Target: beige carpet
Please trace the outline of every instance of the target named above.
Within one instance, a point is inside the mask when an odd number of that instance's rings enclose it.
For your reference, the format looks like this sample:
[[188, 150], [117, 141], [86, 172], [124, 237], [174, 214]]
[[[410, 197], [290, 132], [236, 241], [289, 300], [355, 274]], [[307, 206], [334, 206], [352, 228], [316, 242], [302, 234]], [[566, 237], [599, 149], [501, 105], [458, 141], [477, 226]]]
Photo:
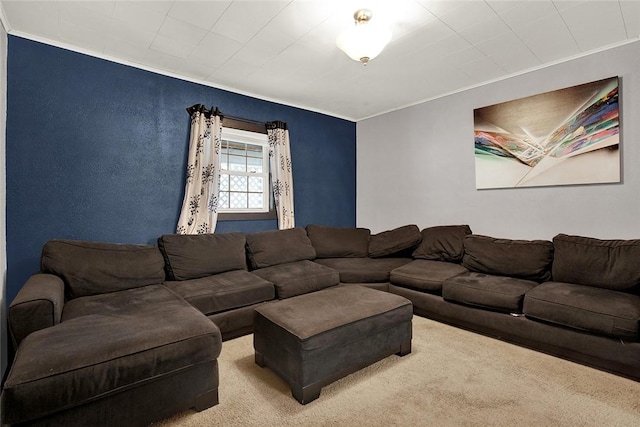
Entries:
[[267, 368], [263, 369], [254, 364], [252, 336], [247, 336], [224, 343], [220, 360], [220, 404], [200, 413], [184, 412], [157, 425], [166, 426], [419, 426], [592, 426], [605, 427], [640, 426], [640, 383], [629, 380], [513, 345], [414, 316], [413, 325], [413, 353], [404, 357], [392, 356], [323, 388], [319, 399], [303, 406], [293, 399], [288, 386]]

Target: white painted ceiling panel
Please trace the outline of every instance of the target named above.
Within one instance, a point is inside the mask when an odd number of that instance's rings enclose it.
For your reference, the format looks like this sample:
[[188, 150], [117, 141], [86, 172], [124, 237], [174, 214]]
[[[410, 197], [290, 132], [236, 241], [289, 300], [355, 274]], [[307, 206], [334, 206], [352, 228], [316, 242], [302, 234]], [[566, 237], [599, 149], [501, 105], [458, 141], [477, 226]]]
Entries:
[[489, 57], [483, 57], [466, 65], [462, 71], [468, 76], [472, 78], [472, 81], [487, 81], [495, 79], [505, 74], [504, 69], [497, 65]]
[[621, 9], [623, 13], [623, 17], [628, 38], [637, 37], [640, 33], [640, 1], [636, 0], [627, 0], [623, 1], [620, 1]]
[[486, 3], [482, 1], [458, 2], [461, 6], [446, 12], [447, 13], [440, 13], [432, 11], [436, 16], [453, 30], [457, 32], [463, 31], [466, 28], [479, 22], [487, 22], [494, 18], [496, 15], [495, 11]]
[[485, 21], [469, 25], [458, 32], [461, 36], [471, 43], [475, 45], [511, 31], [508, 25], [498, 16], [494, 15]]
[[180, 1], [174, 2], [168, 13], [168, 16], [203, 29], [210, 30], [224, 13], [231, 3], [230, 1]]
[[157, 35], [159, 35], [181, 42], [196, 45], [207, 35], [208, 30], [199, 27], [177, 19], [167, 16], [164, 21]]
[[113, 18], [117, 20], [137, 27], [144, 31], [157, 33], [164, 21], [166, 14], [152, 7], [154, 2], [127, 2], [117, 1], [113, 15]]
[[516, 27], [516, 33], [523, 42], [542, 63], [555, 61], [564, 58], [573, 56], [580, 53], [579, 46], [563, 20], [558, 14], [550, 14]]
[[550, 15], [558, 15], [557, 10], [551, 0], [540, 0], [538, 1], [520, 2], [510, 1], [506, 2], [498, 1], [491, 2], [492, 7], [502, 4], [509, 4], [510, 8], [502, 9], [498, 12], [500, 17], [509, 27], [515, 31], [521, 26], [530, 24], [531, 22]]
[[214, 33], [209, 32], [203, 39], [195, 50], [191, 52], [188, 58], [188, 62], [195, 62], [200, 64], [210, 66], [210, 75], [219, 67], [238, 53], [243, 46], [241, 43]]
[[112, 18], [111, 22], [111, 26], [107, 37], [124, 42], [142, 48], [146, 49], [150, 47], [156, 35], [155, 32], [146, 31], [133, 23], [120, 21]]
[[289, 2], [281, 1], [234, 1], [226, 10], [222, 16], [211, 29], [212, 32], [222, 35], [240, 42], [245, 43], [252, 39], [256, 34], [286, 6]]
[[[279, 102], [326, 113], [355, 121], [519, 73], [607, 47], [638, 41], [640, 37], [640, 0], [515, 0], [393, 0], [165, 0], [60, 1], [0, 0], [1, 17], [9, 33], [120, 62]], [[336, 39], [341, 32], [354, 25], [353, 14], [359, 7], [370, 7], [376, 21], [389, 27], [393, 33], [392, 40], [383, 52], [365, 67], [349, 58], [336, 47]], [[213, 104], [216, 100], [193, 100]]]
[[476, 45], [482, 51], [493, 61], [508, 73], [513, 73], [541, 65], [540, 61], [515, 33], [507, 33]]
[[560, 14], [582, 50], [588, 50], [611, 44], [620, 39], [626, 38], [626, 32], [622, 15], [621, 8], [619, 2], [592, 2], [586, 3], [582, 2], [575, 6], [562, 10]]

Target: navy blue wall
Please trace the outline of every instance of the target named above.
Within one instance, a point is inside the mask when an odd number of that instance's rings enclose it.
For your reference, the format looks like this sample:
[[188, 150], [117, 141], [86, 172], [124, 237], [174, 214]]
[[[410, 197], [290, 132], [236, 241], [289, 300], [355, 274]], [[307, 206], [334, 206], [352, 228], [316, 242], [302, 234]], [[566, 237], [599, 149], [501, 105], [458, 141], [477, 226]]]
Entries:
[[[182, 201], [189, 134], [189, 118], [185, 108], [196, 103], [218, 106], [224, 114], [260, 121], [280, 120], [288, 123], [292, 152], [296, 226], [317, 223], [339, 226], [355, 226], [355, 123], [329, 116], [241, 95], [137, 69], [9, 35], [8, 62], [7, 179], [7, 301], [11, 301], [28, 276], [38, 270], [41, 247], [50, 238], [65, 238], [130, 243], [155, 243], [158, 236], [174, 232]], [[235, 230], [247, 232], [278, 228], [275, 221], [218, 222], [217, 232]]]

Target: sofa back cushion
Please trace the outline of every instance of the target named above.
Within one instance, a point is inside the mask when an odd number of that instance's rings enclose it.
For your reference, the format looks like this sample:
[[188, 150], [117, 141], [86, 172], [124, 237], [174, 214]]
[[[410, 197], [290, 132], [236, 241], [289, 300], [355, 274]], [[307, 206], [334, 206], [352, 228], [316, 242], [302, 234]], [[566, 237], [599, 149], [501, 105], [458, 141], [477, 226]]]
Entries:
[[551, 280], [551, 266], [554, 248], [550, 241], [540, 240], [518, 240], [502, 239], [477, 235], [467, 235], [464, 241], [464, 253], [462, 265], [472, 271], [486, 274], [511, 277], [539, 282]]
[[44, 273], [54, 274], [62, 278], [65, 283], [65, 291], [69, 299], [162, 283], [165, 279], [164, 262], [162, 255], [156, 246], [93, 242], [69, 240], [51, 240], [44, 245], [41, 258], [41, 268]]
[[251, 233], [246, 236], [247, 255], [252, 269], [269, 267], [270, 266], [306, 260], [314, 260], [316, 253], [304, 229], [300, 228], [294, 228], [283, 230], [272, 230], [268, 231]]
[[640, 240], [603, 240], [592, 238], [559, 234], [553, 238], [553, 244], [555, 249], [552, 272], [554, 281], [584, 285], [620, 291], [632, 290], [632, 288], [640, 289]]
[[311, 224], [306, 227], [307, 234], [316, 252], [317, 258], [363, 257], [368, 257], [369, 249], [370, 230], [365, 228], [340, 228]]
[[439, 261], [460, 263], [462, 261], [464, 249], [464, 237], [472, 233], [469, 225], [450, 225], [448, 226], [436, 226], [423, 229], [421, 233], [422, 237], [422, 241], [419, 247], [412, 254], [413, 258]]
[[375, 258], [393, 255], [403, 251], [414, 247], [420, 243], [422, 239], [419, 228], [415, 225], [407, 225], [405, 226], [396, 228], [392, 230], [382, 232], [371, 236], [368, 249], [369, 257]]
[[161, 236], [158, 240], [158, 246], [164, 258], [167, 277], [171, 280], [189, 280], [234, 270], [247, 270], [245, 248], [246, 240], [245, 235], [240, 233], [221, 233], [219, 234], [185, 235], [177, 234], [168, 234]]

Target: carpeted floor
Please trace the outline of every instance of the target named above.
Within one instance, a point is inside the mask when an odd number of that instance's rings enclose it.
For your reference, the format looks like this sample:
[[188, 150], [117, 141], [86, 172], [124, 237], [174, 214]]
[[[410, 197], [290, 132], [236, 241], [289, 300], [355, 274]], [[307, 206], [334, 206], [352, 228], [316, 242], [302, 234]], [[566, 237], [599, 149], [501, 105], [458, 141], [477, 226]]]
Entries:
[[323, 388], [319, 399], [303, 406], [293, 399], [287, 385], [268, 369], [255, 366], [251, 335], [224, 343], [220, 359], [220, 404], [201, 413], [185, 412], [157, 424], [161, 426], [368, 426], [537, 426], [590, 426], [607, 427], [640, 426], [640, 383], [636, 382], [419, 317], [413, 316], [413, 352], [405, 357], [392, 356]]

